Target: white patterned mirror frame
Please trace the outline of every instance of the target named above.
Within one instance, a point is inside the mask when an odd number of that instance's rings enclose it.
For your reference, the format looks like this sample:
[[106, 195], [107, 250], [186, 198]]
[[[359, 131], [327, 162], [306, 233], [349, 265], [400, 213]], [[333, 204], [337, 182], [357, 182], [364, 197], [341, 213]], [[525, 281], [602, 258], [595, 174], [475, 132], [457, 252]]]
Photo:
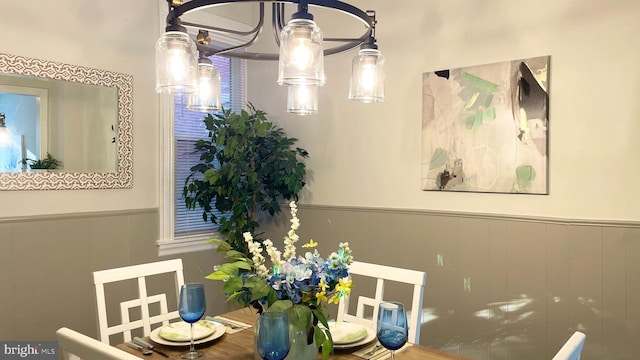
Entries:
[[76, 189], [98, 189], [131, 188], [133, 184], [133, 175], [132, 102], [132, 75], [113, 72], [25, 57], [0, 53], [0, 73], [46, 78], [117, 88], [118, 107], [117, 142], [117, 170], [113, 173], [69, 172], [16, 172], [0, 173], [0, 190], [53, 190]]

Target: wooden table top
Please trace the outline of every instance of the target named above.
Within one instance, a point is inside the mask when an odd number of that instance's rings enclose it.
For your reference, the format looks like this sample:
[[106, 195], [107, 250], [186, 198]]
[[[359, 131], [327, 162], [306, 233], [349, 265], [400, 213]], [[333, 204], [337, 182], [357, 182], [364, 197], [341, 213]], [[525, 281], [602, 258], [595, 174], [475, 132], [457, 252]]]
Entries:
[[[254, 360], [254, 327], [231, 334], [226, 333], [221, 337], [206, 344], [196, 345], [196, 348], [201, 350], [205, 353], [201, 360]], [[421, 345], [413, 345], [395, 354], [395, 360], [441, 360], [466, 359], [457, 355], [448, 353]], [[226, 318], [254, 325], [258, 315], [248, 307], [222, 315]], [[336, 350], [328, 359], [335, 360], [365, 360], [353, 354], [357, 349]], [[169, 355], [169, 359], [180, 359], [180, 354], [187, 350], [187, 347], [176, 347], [154, 344], [160, 350]], [[130, 348], [123, 343], [116, 346], [127, 352], [148, 360], [166, 360], [167, 358], [155, 353], [145, 356], [140, 352]], [[320, 352], [317, 359], [321, 359]], [[364, 345], [360, 348], [368, 346]]]

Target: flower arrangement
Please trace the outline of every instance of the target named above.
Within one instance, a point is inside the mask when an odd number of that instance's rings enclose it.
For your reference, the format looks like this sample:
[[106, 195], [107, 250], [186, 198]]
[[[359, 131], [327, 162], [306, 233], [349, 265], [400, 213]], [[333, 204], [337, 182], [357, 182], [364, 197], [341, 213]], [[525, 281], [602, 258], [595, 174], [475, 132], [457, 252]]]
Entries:
[[[217, 239], [210, 240], [218, 243], [218, 251], [225, 251], [228, 262], [214, 268], [214, 272], [207, 276], [208, 279], [224, 281], [223, 291], [227, 294], [227, 300], [234, 300], [246, 306], [251, 305], [261, 313], [263, 309], [287, 311], [291, 322], [295, 325], [308, 329], [307, 340], [310, 345], [314, 339], [318, 347], [322, 347], [323, 359], [327, 359], [333, 348], [333, 342], [329, 332], [315, 331], [319, 323], [328, 328], [327, 320], [323, 311], [328, 303], [338, 303], [340, 298], [349, 295], [352, 287], [351, 280], [346, 280], [349, 274], [348, 269], [353, 260], [348, 243], [340, 243], [337, 251], [330, 254], [325, 260], [315, 248], [319, 244], [311, 239], [301, 247], [309, 250], [303, 255], [297, 255], [296, 244], [300, 239], [296, 232], [300, 225], [296, 205], [293, 201], [289, 204], [291, 211], [291, 227], [284, 239], [283, 252], [279, 251], [269, 239], [260, 242], [255, 240], [248, 231], [243, 234], [250, 256], [232, 249], [228, 243]], [[269, 256], [270, 261], [268, 265], [264, 252]]]

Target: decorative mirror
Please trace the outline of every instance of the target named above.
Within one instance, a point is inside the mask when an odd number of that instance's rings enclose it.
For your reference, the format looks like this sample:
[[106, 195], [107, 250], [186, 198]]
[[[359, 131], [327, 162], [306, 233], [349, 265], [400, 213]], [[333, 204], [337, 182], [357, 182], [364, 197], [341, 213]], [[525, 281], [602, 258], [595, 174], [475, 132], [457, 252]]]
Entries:
[[131, 188], [133, 175], [132, 148], [132, 75], [0, 53], [0, 156], [0, 190], [41, 190]]

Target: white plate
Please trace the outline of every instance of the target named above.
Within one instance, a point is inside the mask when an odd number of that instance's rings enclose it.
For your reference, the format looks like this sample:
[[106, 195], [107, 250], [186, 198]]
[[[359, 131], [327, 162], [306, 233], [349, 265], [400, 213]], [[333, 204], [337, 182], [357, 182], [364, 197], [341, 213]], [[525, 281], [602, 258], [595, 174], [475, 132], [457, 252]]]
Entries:
[[358, 341], [346, 344], [338, 344], [334, 343], [334, 348], [337, 349], [347, 349], [356, 347], [364, 345], [369, 343], [375, 340], [376, 338], [376, 334], [374, 330], [369, 328], [366, 328], [367, 333], [366, 337]]
[[[171, 346], [189, 346], [191, 341], [173, 341], [167, 340], [163, 338], [158, 334], [161, 328], [160, 327], [153, 330], [150, 334], [150, 338], [153, 342], [164, 345]], [[200, 344], [208, 342], [216, 339], [222, 336], [226, 332], [224, 325], [206, 320], [200, 320], [203, 321], [207, 321], [211, 323], [215, 326], [215, 331], [210, 335], [204, 338], [199, 339], [194, 341], [194, 344]]]
[[346, 322], [329, 322], [328, 324], [333, 340], [334, 345], [344, 345], [349, 344], [360, 341], [368, 336], [365, 326], [358, 324]]

